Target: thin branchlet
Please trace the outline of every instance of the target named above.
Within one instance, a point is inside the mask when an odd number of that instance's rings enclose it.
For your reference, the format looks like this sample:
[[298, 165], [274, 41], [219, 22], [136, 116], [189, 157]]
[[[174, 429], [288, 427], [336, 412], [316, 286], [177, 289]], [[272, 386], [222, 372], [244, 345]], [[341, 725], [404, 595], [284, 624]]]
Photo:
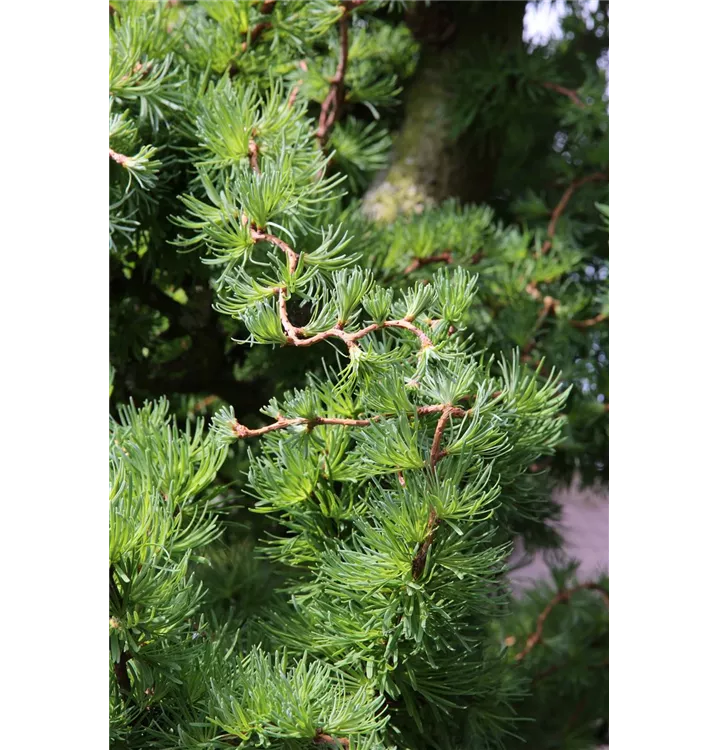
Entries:
[[567, 602], [577, 593], [584, 590], [598, 591], [608, 608], [609, 602], [609, 595], [605, 588], [599, 584], [594, 582], [587, 582], [576, 586], [570, 589], [566, 589], [558, 592], [551, 600], [542, 611], [537, 619], [535, 630], [528, 638], [524, 648], [513, 658], [517, 662], [523, 661], [536, 646], [542, 642], [542, 636], [546, 620], [554, 608], [560, 603]]
[[349, 47], [349, 40], [348, 33], [350, 12], [366, 0], [350, 0], [342, 4], [342, 15], [339, 21], [339, 34], [340, 40], [339, 59], [335, 73], [329, 81], [330, 85], [329, 90], [321, 105], [319, 121], [316, 136], [321, 147], [325, 147], [331, 130], [339, 115], [344, 102], [345, 88], [344, 80], [347, 66]]
[[[305, 426], [310, 429], [319, 426], [329, 425], [349, 427], [365, 427], [374, 422], [398, 416], [395, 414], [381, 414], [366, 418], [345, 418], [323, 417], [318, 416], [309, 418], [298, 417], [294, 418], [285, 418], [280, 416], [271, 424], [255, 429], [248, 428], [235, 420], [231, 425], [232, 432], [240, 439], [259, 437], [267, 433], [299, 426]], [[411, 418], [414, 414], [418, 416], [425, 416], [444, 412], [448, 409], [445, 404], [417, 406], [414, 412], [409, 412], [405, 415]], [[457, 407], [450, 407], [450, 414], [456, 416], [466, 416], [472, 413], [472, 409], [464, 409]]]

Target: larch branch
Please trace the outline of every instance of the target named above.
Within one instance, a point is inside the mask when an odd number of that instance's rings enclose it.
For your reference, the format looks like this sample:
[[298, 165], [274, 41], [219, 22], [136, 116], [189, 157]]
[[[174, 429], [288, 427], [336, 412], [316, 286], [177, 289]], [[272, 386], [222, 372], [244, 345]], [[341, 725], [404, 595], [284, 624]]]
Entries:
[[[311, 429], [318, 426], [329, 425], [351, 427], [364, 427], [382, 419], [392, 418], [398, 416], [395, 414], [382, 414], [366, 418], [356, 419], [350, 418], [322, 417], [318, 416], [309, 418], [299, 417], [288, 419], [279, 415], [275, 422], [260, 428], [254, 429], [249, 428], [239, 423], [235, 420], [231, 427], [233, 433], [240, 439], [254, 438], [275, 431], [303, 425]], [[414, 412], [407, 413], [408, 418], [414, 415], [423, 416], [446, 412], [447, 406], [443, 404], [418, 406]], [[471, 415], [471, 409], [464, 409], [457, 407], [448, 407], [451, 415], [456, 416]]]
[[350, 333], [337, 326], [307, 338], [303, 338], [303, 329], [295, 327], [288, 318], [286, 289], [278, 288], [280, 319], [290, 345], [299, 347], [310, 346], [330, 338], [337, 338], [343, 341], [349, 349], [355, 346], [358, 340], [375, 331], [386, 328], [400, 328], [410, 331], [420, 340], [422, 349], [432, 347], [433, 343], [429, 337], [408, 319], [392, 320], [385, 321], [381, 324], [371, 324], [360, 330]]

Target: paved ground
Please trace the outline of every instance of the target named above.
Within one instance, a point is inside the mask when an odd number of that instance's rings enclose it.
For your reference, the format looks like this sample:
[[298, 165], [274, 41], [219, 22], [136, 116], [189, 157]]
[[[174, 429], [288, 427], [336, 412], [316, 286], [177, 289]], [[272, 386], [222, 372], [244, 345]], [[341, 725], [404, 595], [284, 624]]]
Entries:
[[[609, 505], [608, 494], [602, 494], [588, 490], [579, 490], [575, 487], [558, 493], [557, 498], [562, 504], [564, 508], [562, 524], [566, 541], [566, 552], [570, 556], [581, 561], [578, 577], [582, 580], [592, 580], [600, 572], [608, 572], [609, 564], [609, 542], [608, 538], [609, 516]], [[516, 589], [521, 589], [534, 581], [548, 576], [548, 567], [543, 559], [538, 558], [527, 566], [515, 571], [511, 576]], [[516, 562], [521, 557], [520, 549], [513, 555]]]
[[[567, 543], [566, 550], [570, 556], [581, 561], [578, 577], [583, 581], [593, 579], [598, 572], [609, 572], [609, 495], [574, 488], [557, 493], [557, 498], [564, 507], [562, 525]], [[531, 564], [516, 571], [511, 575], [516, 591], [528, 586], [534, 581], [548, 576], [548, 567], [543, 559], [536, 559]], [[522, 557], [518, 549], [513, 558], [517, 561]], [[609, 745], [596, 748], [596, 750], [609, 750]]]

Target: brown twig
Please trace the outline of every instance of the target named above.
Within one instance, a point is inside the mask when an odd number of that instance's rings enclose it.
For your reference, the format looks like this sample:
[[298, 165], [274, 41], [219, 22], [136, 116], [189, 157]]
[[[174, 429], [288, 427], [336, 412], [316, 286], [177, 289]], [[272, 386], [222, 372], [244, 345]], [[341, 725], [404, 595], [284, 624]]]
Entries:
[[250, 161], [250, 166], [254, 172], [261, 175], [261, 173], [258, 162], [258, 157], [259, 149], [257, 144], [253, 138], [250, 138], [248, 144], [248, 154]]
[[350, 746], [349, 738], [341, 737], [336, 738], [317, 730], [317, 733], [313, 739], [314, 744], [326, 744], [336, 746], [338, 744], [342, 746], [345, 750], [349, 750]]
[[[132, 74], [137, 74], [141, 74], [141, 78], [145, 78], [151, 70], [153, 65], [153, 61], [148, 61], [144, 63], [139, 61], [133, 66]], [[121, 78], [121, 82], [129, 80], [131, 76], [131, 75], [126, 75]]]
[[[299, 79], [296, 84], [293, 88], [291, 92], [288, 101], [288, 107], [291, 108], [294, 104], [294, 103], [303, 83], [303, 79]], [[300, 69], [307, 73], [308, 68], [305, 60], [300, 60], [299, 65]]]
[[[311, 429], [318, 426], [329, 425], [355, 427], [364, 427], [382, 419], [397, 416], [393, 414], [385, 414], [361, 419], [321, 417], [304, 418], [300, 417], [287, 419], [279, 415], [274, 423], [256, 429], [252, 429], [240, 424], [235, 420], [232, 424], [231, 430], [238, 438], [243, 439], [258, 437], [270, 432], [304, 425]], [[406, 416], [411, 416], [415, 413], [418, 417], [443, 412], [448, 408], [444, 404], [420, 406]], [[471, 414], [471, 409], [465, 410], [458, 407], [450, 407], [451, 414], [457, 416], [463, 416]]]
[[265, 0], [260, 7], [259, 11], [263, 14], [269, 14], [273, 11], [276, 1], [277, 0]]
[[548, 89], [550, 89], [569, 97], [579, 108], [585, 108], [585, 103], [581, 100], [576, 91], [552, 82], [542, 82], [541, 85]]
[[[417, 257], [413, 258], [402, 274], [407, 275], [426, 265], [434, 263], [444, 263], [451, 264], [455, 262], [452, 252], [448, 248], [440, 253], [423, 258]], [[468, 260], [469, 264], [475, 264], [486, 257], [482, 251], [478, 251], [471, 256]]]
[[414, 258], [404, 271], [404, 275], [407, 275], [413, 272], [419, 268], [429, 264], [443, 262], [449, 264], [453, 263], [453, 257], [450, 251], [447, 250], [439, 254], [421, 258], [418, 257]]
[[109, 149], [109, 156], [117, 163], [124, 167], [130, 159], [130, 157], [119, 153], [110, 148]]
[[529, 467], [529, 471], [532, 473], [537, 473], [546, 469], [550, 467], [552, 462], [549, 458], [541, 462], [532, 463]]
[[350, 350], [355, 346], [358, 340], [375, 331], [386, 328], [400, 328], [410, 331], [419, 338], [422, 350], [433, 346], [431, 339], [408, 319], [388, 320], [380, 324], [373, 323], [358, 331], [349, 334], [338, 325], [333, 328], [303, 339], [303, 329], [295, 327], [289, 320], [287, 310], [287, 301], [285, 288], [278, 288], [280, 317], [284, 330], [287, 335], [289, 345], [300, 347], [305, 346], [310, 346], [330, 338], [337, 338], [342, 340]]
[[434, 541], [436, 530], [442, 521], [437, 518], [435, 509], [432, 507], [430, 510], [427, 526], [427, 534], [423, 542], [421, 547], [412, 561], [412, 577], [416, 580], [420, 578], [425, 568], [428, 551]]
[[591, 182], [600, 181], [608, 179], [608, 175], [604, 173], [593, 173], [582, 178], [572, 181], [563, 194], [559, 202], [553, 210], [547, 231], [547, 238], [544, 242], [540, 252], [544, 255], [551, 248], [556, 229], [557, 223], [574, 192], [583, 185]]
[[[358, 331], [349, 333], [343, 330], [344, 321], [338, 321], [333, 328], [305, 338], [304, 330], [293, 325], [289, 319], [287, 308], [287, 297], [286, 288], [278, 287], [273, 291], [279, 296], [279, 310], [282, 326], [287, 336], [287, 344], [299, 347], [308, 346], [332, 338], [341, 339], [347, 346], [350, 351], [355, 347], [358, 340], [377, 330], [388, 328], [401, 328], [409, 331], [419, 338], [422, 350], [433, 347], [433, 343], [429, 336], [415, 325], [412, 317], [407, 316], [399, 320], [387, 320], [380, 324], [374, 323]], [[250, 236], [254, 242], [265, 241], [278, 247], [284, 252], [288, 259], [290, 275], [295, 273], [299, 262], [299, 256], [285, 241], [274, 235], [264, 232], [250, 224]], [[249, 218], [243, 214], [242, 222], [245, 226], [250, 222]], [[250, 141], [250, 152], [254, 151], [256, 159], [256, 143], [253, 151], [251, 146], [254, 141]]]
[[443, 433], [452, 415], [453, 407], [448, 404], [444, 409], [437, 424], [433, 438], [430, 455], [430, 465], [433, 471], [438, 462], [443, 456], [440, 446]]
[[535, 282], [531, 281], [526, 285], [526, 291], [531, 297], [537, 301], [541, 299], [541, 294], [537, 287]]
[[253, 227], [250, 231], [252, 240], [255, 242], [265, 241], [278, 247], [285, 253], [289, 261], [289, 267], [290, 273], [294, 273], [298, 264], [299, 256], [289, 245], [278, 237], [274, 235], [263, 232]]
[[608, 608], [609, 596], [605, 589], [599, 584], [592, 582], [580, 584], [573, 588], [559, 591], [546, 606], [539, 616], [537, 620], [535, 631], [530, 635], [523, 650], [513, 658], [518, 662], [522, 660], [532, 651], [535, 646], [541, 642], [544, 627], [546, 620], [553, 609], [560, 603], [569, 601], [571, 597], [581, 590], [594, 590], [599, 592], [604, 600]]
[[218, 395], [212, 394], [202, 399], [195, 404], [192, 409], [192, 413], [196, 413], [220, 399]]
[[[425, 539], [416, 555], [412, 561], [412, 577], [416, 580], [421, 577], [425, 568], [428, 552], [435, 539], [436, 530], [441, 523], [441, 519], [437, 518], [436, 511], [432, 505], [430, 509]], [[451, 416], [456, 413], [467, 414], [461, 409], [446, 403], [443, 408], [435, 430], [432, 442], [429, 461], [430, 467], [434, 472], [438, 461], [447, 454], [441, 450], [441, 439]]]
[[250, 32], [249, 45], [247, 41], [242, 43], [242, 51], [245, 52], [248, 46], [255, 43], [257, 39], [263, 31], [271, 28], [272, 26], [271, 22], [267, 21], [258, 23]]
[[[537, 333], [550, 313], [554, 312], [558, 306], [558, 300], [550, 296], [545, 296], [543, 299], [543, 305], [539, 313], [533, 334]], [[523, 346], [522, 354], [526, 355], [535, 347], [535, 335]]]
[[340, 48], [338, 64], [334, 76], [329, 80], [330, 86], [329, 91], [321, 105], [319, 121], [316, 136], [322, 148], [324, 148], [328, 139], [330, 131], [339, 115], [344, 102], [344, 96], [345, 92], [344, 81], [348, 57], [349, 45], [348, 39], [349, 15], [352, 10], [362, 4], [366, 0], [351, 0], [342, 4], [342, 15], [339, 21]]
[[570, 321], [571, 325], [576, 328], [583, 329], [596, 325], [608, 319], [608, 315], [602, 313], [597, 315], [592, 318], [585, 320], [574, 320]]

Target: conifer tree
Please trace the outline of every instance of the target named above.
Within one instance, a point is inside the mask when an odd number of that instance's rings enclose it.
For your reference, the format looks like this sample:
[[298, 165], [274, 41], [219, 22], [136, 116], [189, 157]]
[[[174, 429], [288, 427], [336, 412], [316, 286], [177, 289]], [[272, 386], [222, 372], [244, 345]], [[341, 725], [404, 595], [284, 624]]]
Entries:
[[[586, 481], [605, 474], [607, 401], [606, 112], [595, 42], [576, 52], [579, 41], [596, 37], [577, 13], [565, 21], [575, 39], [537, 51], [477, 32], [488, 3], [445, 4], [446, 8], [370, 0], [223, 0], [193, 3], [128, 1], [110, 4], [110, 248], [111, 282], [110, 559], [110, 734], [114, 748], [318, 747], [438, 748], [520, 746], [590, 748], [607, 725], [607, 580], [579, 583], [572, 567], [555, 571], [555, 581], [516, 602], [506, 579], [506, 561], [517, 538], [530, 548], [559, 547], [552, 485], [580, 468]], [[421, 87], [437, 90], [436, 81], [447, 81], [436, 104], [439, 154], [427, 154], [409, 131], [421, 118]], [[471, 183], [469, 169], [456, 167], [457, 153], [477, 154], [486, 170], [500, 148], [506, 155], [475, 204], [463, 186]], [[427, 158], [437, 173], [406, 169], [412, 158]], [[520, 183], [511, 162], [535, 168], [533, 178]], [[528, 107], [541, 125], [534, 132], [520, 121]]]

